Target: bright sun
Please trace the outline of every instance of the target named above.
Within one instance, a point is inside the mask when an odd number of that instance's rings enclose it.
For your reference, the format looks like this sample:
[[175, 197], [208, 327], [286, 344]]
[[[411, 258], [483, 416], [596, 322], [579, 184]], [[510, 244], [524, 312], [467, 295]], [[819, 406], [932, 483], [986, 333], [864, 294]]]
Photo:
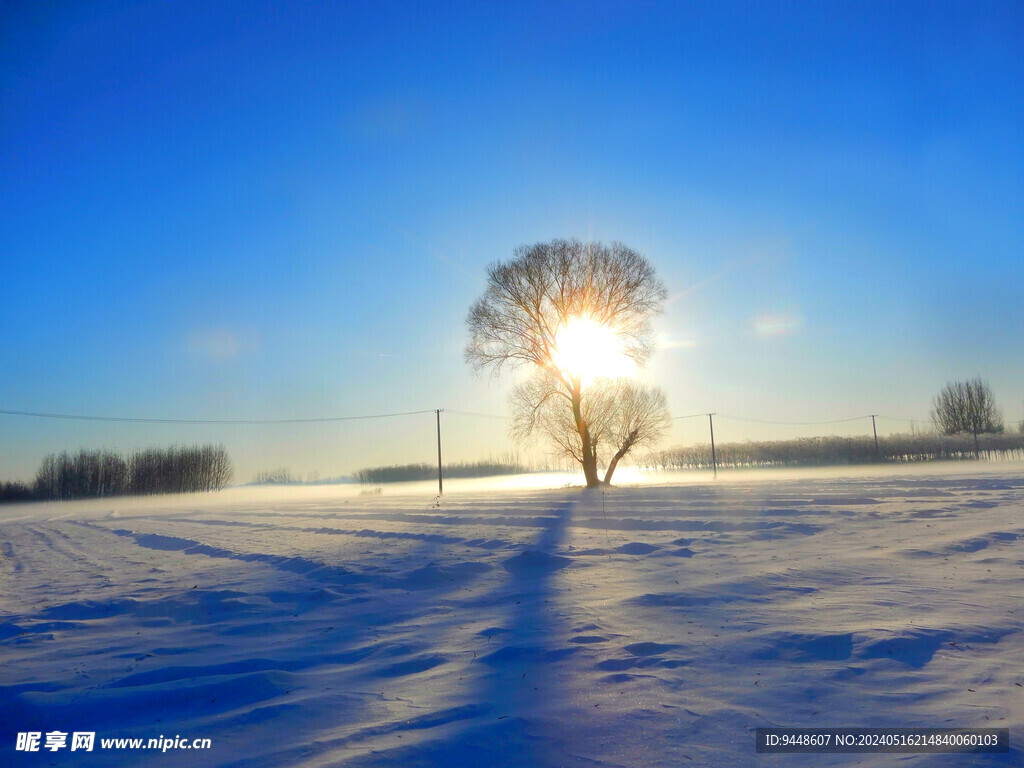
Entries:
[[586, 317], [569, 319], [556, 333], [554, 361], [559, 369], [573, 376], [577, 376], [586, 384], [598, 377], [612, 378], [630, 374], [634, 364], [622, 351], [621, 341], [611, 328]]

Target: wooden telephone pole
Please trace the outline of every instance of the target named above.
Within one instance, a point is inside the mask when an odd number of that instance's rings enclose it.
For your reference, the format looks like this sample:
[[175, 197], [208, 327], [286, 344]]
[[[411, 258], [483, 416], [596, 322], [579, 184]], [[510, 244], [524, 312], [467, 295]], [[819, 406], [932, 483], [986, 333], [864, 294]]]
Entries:
[[437, 409], [435, 410], [437, 422], [437, 445], [438, 467], [438, 484], [439, 496], [443, 494], [442, 462], [441, 443], [440, 420], [440, 414], [443, 409]]
[[713, 413], [709, 413], [708, 412], [711, 442], [711, 455], [713, 467], [713, 475], [714, 479], [717, 479], [717, 464], [715, 448], [713, 425]]

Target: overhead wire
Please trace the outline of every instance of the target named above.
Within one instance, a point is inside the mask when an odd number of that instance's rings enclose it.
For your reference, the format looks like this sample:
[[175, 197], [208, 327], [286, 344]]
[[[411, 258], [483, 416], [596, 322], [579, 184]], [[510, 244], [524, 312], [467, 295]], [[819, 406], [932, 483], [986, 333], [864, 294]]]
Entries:
[[510, 417], [506, 416], [463, 411], [452, 409], [445, 409], [444, 413], [449, 413], [459, 415], [472, 417], [485, 418], [504, 420], [508, 420]]
[[861, 420], [871, 418], [871, 414], [864, 415], [850, 418], [824, 421], [801, 421], [797, 422], [764, 420], [741, 417], [718, 413], [716, 415], [720, 418], [737, 421], [775, 425], [817, 425], [843, 423]]
[[111, 422], [184, 424], [282, 424], [332, 422], [377, 419], [430, 413], [434, 413], [436, 409], [381, 414], [350, 416], [280, 419], [180, 419], [101, 416], [21, 411], [0, 409], [0, 414], [41, 418]]
[[[26, 411], [0, 409], [0, 414], [26, 417], [109, 422], [177, 424], [287, 424], [332, 422], [379, 419], [433, 413], [438, 409], [428, 409], [412, 411], [364, 415], [276, 419], [184, 419], [107, 416]], [[772, 425], [805, 426], [845, 423], [871, 418], [871, 414], [835, 420], [811, 421], [784, 421], [764, 420], [719, 413], [714, 413], [718, 418], [736, 421]], [[509, 416], [450, 409], [443, 409], [445, 413], [477, 418], [509, 420]], [[924, 420], [912, 419], [875, 414], [876, 418], [912, 423]], [[707, 416], [706, 412], [670, 417], [674, 420], [682, 420]]]

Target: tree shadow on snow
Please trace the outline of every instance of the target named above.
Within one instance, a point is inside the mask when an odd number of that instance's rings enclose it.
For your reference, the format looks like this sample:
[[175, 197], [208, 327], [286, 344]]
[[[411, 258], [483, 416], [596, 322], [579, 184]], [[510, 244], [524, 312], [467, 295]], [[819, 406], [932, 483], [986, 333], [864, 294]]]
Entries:
[[468, 725], [446, 738], [411, 747], [394, 749], [353, 761], [345, 765], [446, 766], [457, 768], [485, 765], [503, 768], [594, 765], [592, 761], [573, 755], [572, 718], [563, 716], [569, 693], [563, 686], [560, 663], [581, 649], [564, 641], [568, 628], [557, 614], [560, 572], [573, 564], [573, 559], [557, 554], [564, 542], [574, 503], [565, 501], [546, 518], [537, 540], [500, 564], [509, 575], [500, 587], [481, 599], [484, 603], [503, 605], [507, 609], [504, 622], [479, 633], [486, 641], [486, 652], [477, 655], [478, 687], [470, 693], [470, 703], [481, 713]]

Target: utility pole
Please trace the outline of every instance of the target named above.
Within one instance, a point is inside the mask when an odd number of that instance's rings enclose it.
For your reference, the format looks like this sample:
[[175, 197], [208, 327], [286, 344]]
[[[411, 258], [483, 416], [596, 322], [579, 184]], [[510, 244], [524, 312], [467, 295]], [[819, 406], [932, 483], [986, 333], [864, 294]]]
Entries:
[[714, 479], [717, 479], [717, 465], [715, 447], [713, 425], [713, 413], [709, 413], [708, 412], [711, 442], [711, 453], [713, 468], [713, 475]]
[[437, 441], [438, 463], [438, 482], [439, 496], [443, 495], [442, 462], [441, 443], [440, 420], [440, 414], [442, 409], [437, 409], [435, 410], [437, 422]]
[[876, 423], [876, 416], [879, 414], [872, 414], [871, 416], [874, 436], [874, 440], [876, 456], [876, 460], [879, 456], [879, 448], [877, 432]]

